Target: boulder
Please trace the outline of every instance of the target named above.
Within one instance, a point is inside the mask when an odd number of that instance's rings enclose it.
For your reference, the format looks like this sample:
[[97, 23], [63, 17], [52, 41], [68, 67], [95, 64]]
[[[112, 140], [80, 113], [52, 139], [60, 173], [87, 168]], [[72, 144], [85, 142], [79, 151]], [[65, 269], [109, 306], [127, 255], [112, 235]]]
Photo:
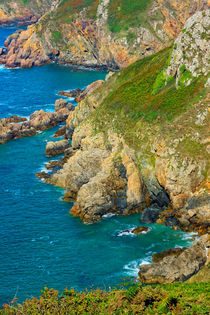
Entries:
[[144, 283], [172, 283], [176, 281], [185, 281], [198, 272], [202, 266], [206, 263], [207, 259], [207, 253], [205, 244], [201, 239], [192, 243], [190, 248], [186, 249], [177, 256], [168, 256], [164, 258], [158, 262], [154, 262], [150, 264], [140, 266], [139, 276], [140, 280]]
[[149, 231], [150, 229], [148, 227], [140, 226], [141, 227], [134, 228], [131, 232], [136, 235], [138, 235]]
[[69, 140], [62, 140], [54, 142], [51, 141], [47, 143], [46, 148], [45, 154], [48, 156], [53, 156], [64, 153], [65, 149], [67, 149], [70, 145], [68, 141]]
[[61, 109], [65, 108], [69, 110], [70, 111], [74, 110], [75, 107], [74, 106], [72, 103], [69, 103], [65, 100], [61, 98], [61, 99], [56, 100], [55, 105], [55, 110], [56, 112], [60, 110]]

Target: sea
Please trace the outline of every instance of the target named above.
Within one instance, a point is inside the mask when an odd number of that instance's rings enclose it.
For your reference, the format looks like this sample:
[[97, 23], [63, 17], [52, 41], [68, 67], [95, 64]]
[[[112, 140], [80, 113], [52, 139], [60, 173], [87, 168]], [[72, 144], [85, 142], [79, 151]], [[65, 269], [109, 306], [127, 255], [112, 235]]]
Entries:
[[[61, 201], [65, 190], [45, 183], [35, 177], [35, 173], [45, 169], [45, 163], [50, 160], [44, 155], [46, 142], [53, 139], [53, 134], [60, 127], [56, 127], [27, 138], [16, 139], [0, 145], [0, 305], [10, 302], [15, 296], [20, 303], [27, 298], [40, 295], [40, 290], [46, 286], [62, 292], [66, 287], [81, 291], [88, 289], [100, 288], [106, 290], [111, 287], [115, 287], [129, 280], [135, 281], [138, 274], [138, 265], [151, 262], [153, 253], [178, 246], [190, 246], [192, 239], [192, 235], [158, 224], [150, 225], [143, 224], [151, 228], [149, 232], [138, 236], [133, 235], [130, 231], [134, 228], [142, 225], [140, 214], [129, 216], [119, 216], [109, 215], [104, 217], [100, 222], [86, 225], [78, 218], [73, 217], [68, 213], [73, 204]], [[60, 98], [57, 93], [61, 90], [68, 90], [78, 88], [84, 88], [93, 81], [105, 78], [106, 72], [91, 71], [86, 69], [75, 69], [66, 65], [52, 64], [28, 69], [7, 69], [1, 64], [0, 69], [0, 118], [7, 117], [14, 114], [27, 117], [36, 110], [53, 111], [55, 100]], [[15, 32], [18, 27], [0, 28], [0, 48], [7, 36]]]

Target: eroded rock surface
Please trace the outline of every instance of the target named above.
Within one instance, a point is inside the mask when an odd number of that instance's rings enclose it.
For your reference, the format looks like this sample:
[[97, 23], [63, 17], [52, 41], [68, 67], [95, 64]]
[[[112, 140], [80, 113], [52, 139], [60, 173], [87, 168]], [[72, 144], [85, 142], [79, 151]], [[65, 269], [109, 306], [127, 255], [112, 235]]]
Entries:
[[47, 142], [45, 154], [48, 156], [53, 156], [58, 155], [64, 153], [64, 152], [70, 145], [68, 140], [59, 140], [61, 141], [52, 142], [54, 141]]
[[[81, 11], [76, 8], [78, 4], [75, 4], [75, 12], [72, 12], [71, 21], [66, 20], [65, 14], [67, 3], [63, 0], [58, 7], [58, 1], [49, 4], [50, 8], [48, 14], [43, 15], [39, 21], [34, 25], [29, 27], [28, 30], [17, 33], [5, 42], [6, 52], [0, 57], [0, 62], [6, 64], [7, 67], [27, 67], [36, 66], [52, 62], [67, 63], [79, 66], [93, 67], [99, 69], [115, 69], [123, 68], [138, 59], [152, 54], [169, 45], [172, 39], [177, 37], [188, 17], [194, 14], [196, 11], [205, 9], [209, 6], [206, 0], [198, 0], [185, 1], [181, 0], [153, 1], [148, 6], [147, 11], [142, 14], [147, 16], [147, 24], [141, 23], [133, 27], [123, 28], [118, 31], [112, 31], [109, 22], [113, 14], [110, 1], [102, 0], [97, 7], [91, 9], [95, 12], [94, 16], [88, 14], [89, 6], [84, 9], [83, 3]], [[3, 10], [1, 14], [5, 14]]]
[[160, 261], [155, 263], [140, 266], [139, 276], [140, 280], [144, 283], [172, 283], [176, 281], [185, 281], [198, 272], [202, 266], [206, 263], [207, 259], [207, 252], [205, 244], [202, 239], [194, 242], [190, 248], [184, 250], [180, 255], [176, 256], [169, 256], [164, 258]]

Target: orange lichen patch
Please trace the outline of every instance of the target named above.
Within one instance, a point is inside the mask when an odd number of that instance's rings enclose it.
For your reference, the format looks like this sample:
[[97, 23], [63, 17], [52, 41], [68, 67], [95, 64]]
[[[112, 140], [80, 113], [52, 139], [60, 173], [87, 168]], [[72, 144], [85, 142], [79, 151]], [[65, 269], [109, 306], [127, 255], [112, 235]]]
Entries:
[[0, 16], [1, 20], [3, 18], [8, 18], [8, 16], [3, 12], [4, 11], [0, 9]]
[[71, 215], [75, 216], [79, 216], [80, 214], [80, 210], [76, 202], [71, 209], [70, 212]]

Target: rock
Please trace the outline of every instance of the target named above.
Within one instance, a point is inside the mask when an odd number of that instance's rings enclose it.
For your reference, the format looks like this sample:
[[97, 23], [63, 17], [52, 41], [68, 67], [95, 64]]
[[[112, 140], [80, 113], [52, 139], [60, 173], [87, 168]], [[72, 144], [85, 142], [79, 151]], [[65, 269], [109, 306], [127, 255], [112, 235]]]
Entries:
[[175, 77], [177, 87], [183, 85], [188, 86], [192, 81], [196, 77], [203, 75], [207, 76], [209, 71], [208, 66], [208, 53], [207, 53], [209, 46], [208, 39], [209, 35], [210, 17], [210, 10], [206, 10], [197, 12], [188, 19], [184, 26], [183, 30], [180, 34], [176, 40], [174, 44], [174, 48], [171, 57], [170, 64], [167, 69], [166, 73], [168, 77]]
[[64, 158], [62, 158], [56, 161], [52, 160], [54, 161], [49, 161], [49, 162], [45, 164], [45, 168], [49, 170], [58, 170], [66, 163], [67, 159], [65, 156]]
[[182, 247], [184, 248], [175, 248], [166, 250], [159, 253], [152, 254], [152, 259], [154, 263], [158, 262], [162, 260], [166, 257], [171, 256], [176, 256], [176, 257], [180, 255], [186, 248], [187, 247]]
[[16, 115], [13, 115], [8, 118], [6, 118], [7, 120], [7, 122], [12, 123], [17, 123], [27, 121], [27, 118]]
[[[12, 22], [21, 23], [22, 18], [30, 20], [25, 24], [28, 24], [39, 20], [36, 24], [19, 33], [12, 46], [8, 45], [8, 52], [0, 61], [10, 67], [15, 66], [33, 66], [45, 64], [50, 62], [67, 63], [72, 65], [90, 67], [95, 69], [116, 71], [120, 68], [125, 68], [134, 61], [138, 59], [152, 54], [169, 45], [173, 39], [177, 37], [187, 19], [197, 11], [208, 8], [208, 1], [196, 0], [187, 1], [183, 6], [183, 1], [175, 0], [171, 3], [171, 0], [161, 1], [152, 1], [148, 4], [147, 11], [147, 17], [148, 25], [133, 25], [128, 22], [128, 28], [119, 32], [113, 32], [109, 30], [109, 21], [112, 17], [112, 14], [117, 14], [117, 5], [113, 12], [109, 11], [110, 1], [104, 0], [96, 5], [95, 10], [96, 15], [94, 19], [90, 19], [88, 12], [82, 5], [78, 9], [78, 16], [70, 22], [62, 24], [62, 19], [58, 19], [57, 22], [60, 34], [60, 39], [58, 42], [53, 35], [54, 27], [52, 26], [51, 13], [55, 16], [61, 15], [66, 11], [65, 2], [60, 3], [58, 8], [58, 1], [35, 1], [32, 5], [30, 0], [26, 5], [20, 5], [22, 1], [6, 1], [9, 7], [5, 13], [5, 0], [0, 6], [7, 18], [0, 20], [0, 24]], [[48, 6], [52, 4], [47, 14], [40, 7]], [[34, 6], [40, 6], [38, 12], [34, 12]], [[145, 13], [140, 11], [140, 15]], [[43, 13], [43, 18], [39, 19]], [[31, 5], [33, 9], [29, 10]]]
[[75, 98], [79, 97], [79, 96], [84, 90], [77, 88], [78, 89], [71, 90], [67, 92], [68, 91], [61, 91], [57, 94], [60, 95], [68, 97]]
[[69, 103], [65, 100], [61, 98], [61, 99], [56, 100], [55, 105], [55, 110], [56, 112], [60, 110], [61, 109], [65, 108], [69, 110], [69, 111], [73, 111], [75, 108], [73, 104]]
[[70, 145], [68, 141], [69, 140], [61, 140], [59, 141], [53, 142], [51, 141], [47, 143], [46, 148], [45, 154], [48, 156], [53, 156], [58, 155], [64, 153], [65, 149], [67, 149]]
[[[133, 213], [138, 213], [145, 207], [147, 192], [145, 187], [140, 177], [138, 167], [134, 164], [135, 157], [134, 152], [126, 146], [118, 152], [121, 145], [116, 135], [110, 140], [113, 144], [113, 149], [111, 152], [105, 148], [103, 136], [90, 136], [86, 125], [83, 125], [86, 137], [76, 141], [72, 138], [72, 143], [73, 149], [78, 146], [79, 140], [81, 147], [73, 152], [70, 148], [70, 156], [64, 165], [63, 169], [59, 171], [50, 178], [50, 183], [66, 188], [64, 200], [77, 199], [70, 213], [79, 217], [86, 222], [92, 222], [100, 220], [104, 214], [111, 213], [127, 215]], [[80, 136], [75, 133], [74, 137]]]
[[61, 126], [63, 127], [59, 128], [59, 130], [55, 132], [53, 136], [54, 138], [64, 136], [66, 132], [66, 126]]
[[97, 81], [96, 81], [87, 86], [87, 88], [76, 96], [75, 100], [78, 104], [80, 102], [97, 89], [100, 85], [104, 83], [104, 81], [103, 80], [99, 80]]
[[148, 227], [144, 227], [143, 226], [135, 228], [132, 230], [132, 234], [133, 233], [137, 235], [147, 232], [150, 230]]
[[50, 174], [47, 173], [43, 171], [41, 172], [39, 172], [34, 175], [41, 180], [45, 180], [49, 178], [50, 178]]
[[182, 253], [177, 256], [169, 256], [164, 258], [160, 261], [146, 265], [141, 265], [140, 267], [139, 276], [140, 280], [144, 283], [172, 283], [176, 281], [185, 281], [198, 272], [205, 263], [207, 259], [206, 247], [202, 240], [198, 240], [193, 243], [190, 248], [185, 249]]
[[151, 224], [156, 223], [156, 222], [159, 218], [161, 213], [161, 209], [157, 207], [151, 206], [143, 210], [140, 221], [147, 224]]

